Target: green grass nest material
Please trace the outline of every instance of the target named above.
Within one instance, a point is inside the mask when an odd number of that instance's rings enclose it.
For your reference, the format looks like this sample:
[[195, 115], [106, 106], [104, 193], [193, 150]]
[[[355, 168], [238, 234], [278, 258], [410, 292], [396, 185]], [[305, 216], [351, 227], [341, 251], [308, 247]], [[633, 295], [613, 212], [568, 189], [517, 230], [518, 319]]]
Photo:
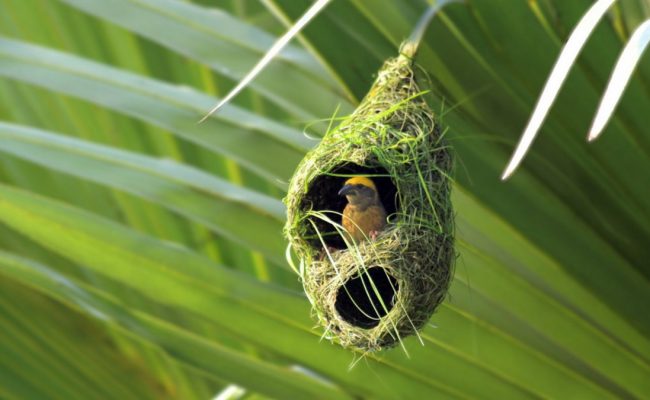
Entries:
[[[300, 260], [299, 272], [307, 295], [319, 321], [326, 329], [325, 336], [345, 347], [371, 351], [392, 347], [424, 326], [437, 307], [444, 299], [450, 283], [455, 258], [453, 212], [450, 200], [452, 158], [432, 113], [415, 81], [411, 59], [402, 55], [385, 63], [370, 91], [354, 113], [325, 135], [321, 143], [303, 159], [291, 181], [286, 199], [288, 214], [285, 232], [292, 249]], [[336, 194], [347, 178], [356, 175], [370, 176], [376, 184], [383, 204], [389, 216], [387, 228], [374, 240], [365, 241], [360, 244], [346, 243], [340, 232], [341, 213], [347, 201]]]

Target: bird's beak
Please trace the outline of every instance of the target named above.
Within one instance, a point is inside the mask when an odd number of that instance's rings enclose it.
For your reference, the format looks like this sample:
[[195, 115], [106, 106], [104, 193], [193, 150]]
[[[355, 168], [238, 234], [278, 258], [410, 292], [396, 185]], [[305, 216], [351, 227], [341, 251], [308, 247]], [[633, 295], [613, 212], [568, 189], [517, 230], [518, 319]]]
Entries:
[[354, 190], [354, 186], [352, 185], [345, 185], [339, 190], [338, 194], [339, 196], [343, 196], [348, 194]]

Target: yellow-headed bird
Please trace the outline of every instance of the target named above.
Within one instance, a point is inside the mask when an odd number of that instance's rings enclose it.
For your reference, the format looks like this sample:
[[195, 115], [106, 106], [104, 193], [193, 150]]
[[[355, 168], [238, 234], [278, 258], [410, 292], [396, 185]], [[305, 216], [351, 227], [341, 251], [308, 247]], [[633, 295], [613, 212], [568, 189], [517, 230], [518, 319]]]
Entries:
[[347, 231], [355, 242], [359, 243], [368, 238], [374, 239], [377, 235], [386, 225], [386, 212], [381, 202], [375, 185], [372, 180], [366, 177], [359, 176], [348, 179], [337, 194], [346, 196], [348, 203], [343, 211], [342, 225]]

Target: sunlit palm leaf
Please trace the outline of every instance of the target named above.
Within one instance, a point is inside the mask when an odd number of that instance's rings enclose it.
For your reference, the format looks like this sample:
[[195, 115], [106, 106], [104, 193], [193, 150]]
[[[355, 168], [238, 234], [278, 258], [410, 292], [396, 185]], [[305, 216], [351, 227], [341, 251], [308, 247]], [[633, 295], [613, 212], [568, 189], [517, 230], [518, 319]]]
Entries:
[[[234, 103], [203, 125], [195, 123], [216, 99], [200, 92], [221, 93], [247, 72], [275, 39], [249, 22], [262, 23], [278, 34], [284, 29], [272, 18], [295, 20], [312, 2], [288, 0], [263, 2], [270, 10], [238, 5], [213, 15], [208, 9], [180, 1], [76, 0], [21, 2], [1, 0], [2, 16], [0, 54], [3, 95], [0, 117], [11, 122], [0, 125], [0, 180], [10, 184], [0, 187], [0, 286], [14, 288], [0, 299], [2, 318], [0, 374], [0, 396], [28, 398], [150, 397], [207, 398], [233, 382], [258, 394], [280, 398], [642, 398], [650, 392], [649, 258], [650, 176], [650, 139], [644, 132], [650, 100], [643, 88], [650, 75], [648, 64], [642, 62], [605, 136], [591, 147], [582, 139], [615, 59], [635, 24], [642, 2], [626, 1], [594, 33], [522, 169], [505, 185], [499, 177], [566, 35], [591, 4], [591, 0], [530, 2], [472, 0], [443, 14], [427, 34], [418, 60], [434, 82], [434, 106], [440, 111], [459, 161], [454, 199], [460, 257], [450, 297], [423, 333], [424, 348], [412, 339], [406, 342], [411, 358], [398, 351], [372, 356], [346, 371], [355, 356], [319, 339], [320, 332], [312, 327], [307, 303], [281, 261], [282, 188], [299, 160], [316, 142], [301, 135], [303, 125], [331, 116], [339, 101], [345, 113], [364, 94], [383, 59], [393, 55], [427, 5], [421, 1], [388, 1], [377, 7], [362, 1], [334, 1], [300, 36], [313, 54], [293, 45]], [[74, 328], [55, 333], [51, 320], [38, 316], [59, 314], [91, 328], [91, 344], [110, 336], [111, 347], [96, 357], [79, 357]], [[113, 365], [91, 367], [110, 356], [139, 365], [132, 385], [123, 384], [128, 371]], [[156, 41], [162, 48], [128, 32]], [[237, 187], [243, 184], [268, 195]]]

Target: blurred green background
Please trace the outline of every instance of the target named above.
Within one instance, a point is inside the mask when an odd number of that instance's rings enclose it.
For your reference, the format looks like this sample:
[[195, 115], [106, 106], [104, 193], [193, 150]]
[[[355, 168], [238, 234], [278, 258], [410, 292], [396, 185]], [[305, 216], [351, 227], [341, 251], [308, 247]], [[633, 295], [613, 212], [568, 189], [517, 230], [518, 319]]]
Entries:
[[349, 369], [359, 356], [321, 340], [299, 282], [284, 260], [282, 195], [297, 163], [327, 129], [327, 117], [351, 112], [367, 90], [383, 60], [394, 55], [427, 5], [422, 0], [336, 0], [233, 102], [204, 124], [196, 124], [202, 115], [243, 76], [311, 2], [304, 0], [221, 1], [141, 0], [0, 0], [0, 398], [5, 399], [362, 399], [561, 399], [650, 398], [650, 96], [650, 61], [643, 61], [602, 139], [587, 145], [586, 133], [618, 53], [635, 27], [650, 15], [647, 0], [619, 0], [588, 43], [522, 168], [505, 184], [499, 179], [562, 44], [592, 0], [471, 0], [451, 6], [429, 28], [417, 61], [431, 78], [433, 106], [445, 124], [457, 161], [453, 202], [457, 215], [458, 262], [450, 295], [423, 332], [424, 347], [413, 337], [405, 341], [410, 358], [398, 349], [365, 357]]

